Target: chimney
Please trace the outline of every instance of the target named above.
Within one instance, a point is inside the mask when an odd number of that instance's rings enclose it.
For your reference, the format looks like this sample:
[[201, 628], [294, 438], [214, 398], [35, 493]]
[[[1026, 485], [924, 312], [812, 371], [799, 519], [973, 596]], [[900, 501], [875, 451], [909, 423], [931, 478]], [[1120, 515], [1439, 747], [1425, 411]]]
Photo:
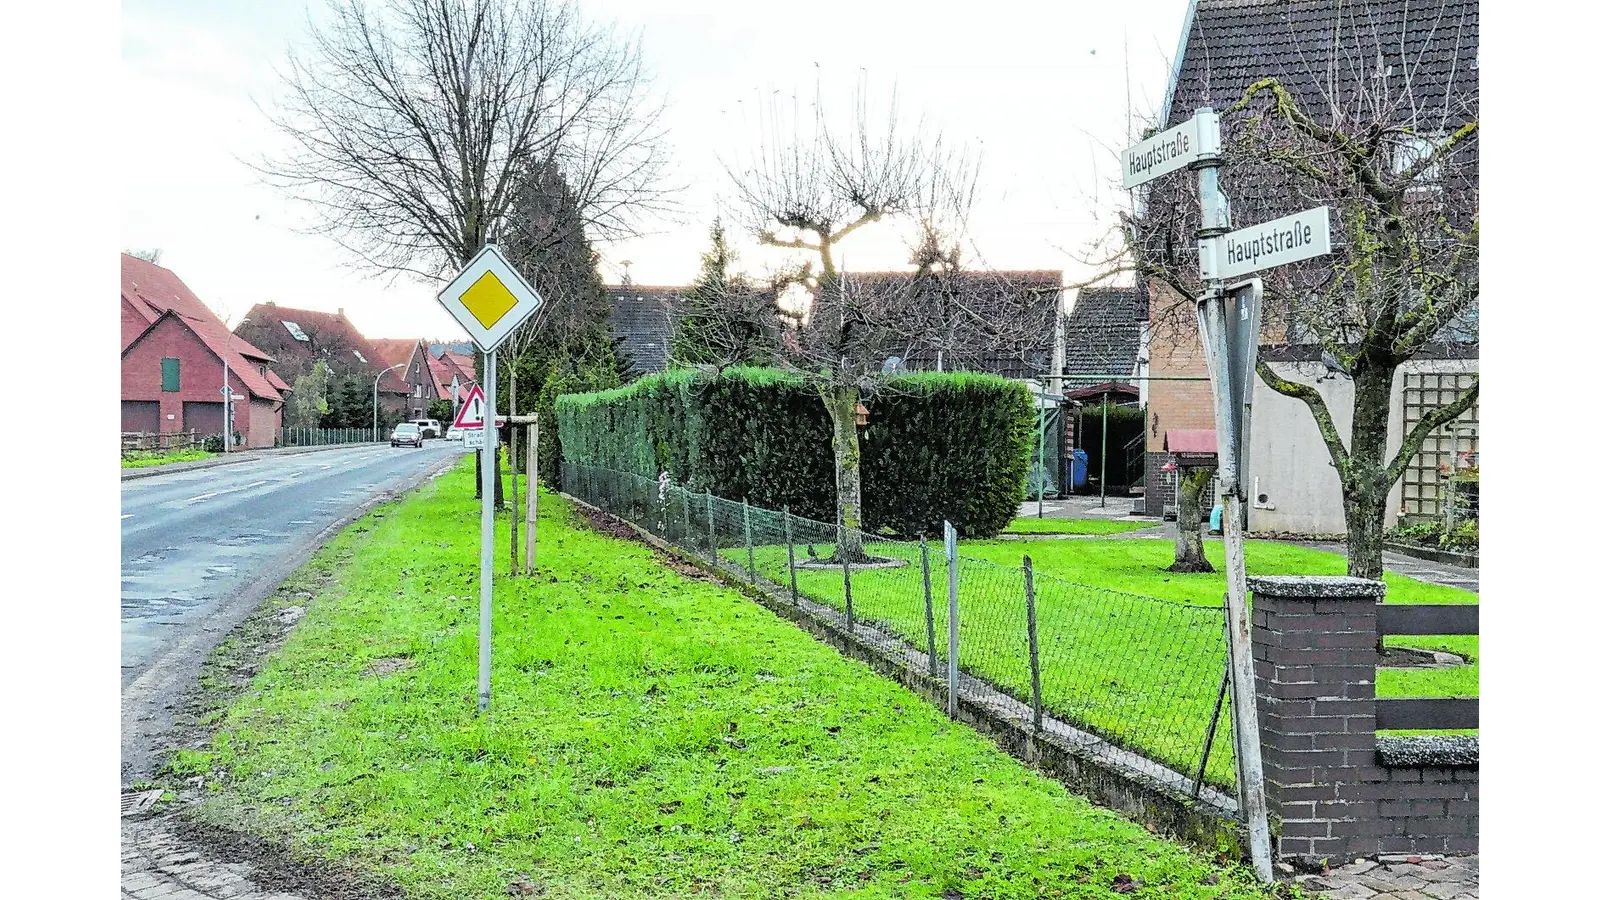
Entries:
[[337, 313], [338, 318], [344, 318], [344, 308], [338, 308]]

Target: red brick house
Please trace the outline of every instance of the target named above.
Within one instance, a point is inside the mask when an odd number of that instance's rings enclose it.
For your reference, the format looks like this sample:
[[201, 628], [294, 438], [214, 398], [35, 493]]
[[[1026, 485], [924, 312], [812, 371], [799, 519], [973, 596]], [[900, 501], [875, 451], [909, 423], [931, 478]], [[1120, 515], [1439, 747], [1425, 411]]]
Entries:
[[122, 431], [145, 433], [191, 431], [204, 435], [223, 433], [223, 357], [227, 356], [228, 382], [235, 394], [232, 430], [241, 437], [241, 447], [272, 447], [280, 433], [288, 386], [273, 370], [274, 358], [246, 341], [230, 335], [224, 323], [170, 270], [124, 253], [121, 258]]
[[366, 338], [340, 310], [335, 313], [285, 307], [268, 302], [253, 306], [235, 330], [235, 334], [271, 354], [278, 362], [273, 368], [291, 384], [318, 360], [324, 361], [334, 376], [363, 378], [368, 392], [377, 378], [380, 410], [391, 420], [405, 417], [408, 388], [399, 371], [384, 371], [390, 364], [375, 343]]

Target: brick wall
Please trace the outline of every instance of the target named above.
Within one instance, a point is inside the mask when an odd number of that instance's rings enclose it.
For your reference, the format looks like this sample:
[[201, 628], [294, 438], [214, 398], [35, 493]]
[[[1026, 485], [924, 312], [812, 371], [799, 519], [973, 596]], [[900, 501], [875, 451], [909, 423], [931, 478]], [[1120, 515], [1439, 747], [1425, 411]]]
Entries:
[[[1325, 859], [1334, 864], [1379, 853], [1473, 853], [1478, 849], [1478, 772], [1475, 749], [1470, 760], [1430, 760], [1428, 752], [1407, 753], [1417, 764], [1387, 764], [1376, 733], [1377, 608], [1385, 590], [1382, 582], [1334, 576], [1253, 578], [1252, 635], [1266, 791], [1278, 845], [1276, 855], [1289, 861], [1316, 865]], [[1423, 749], [1426, 739], [1386, 739], [1417, 742], [1408, 749]]]
[[[1162, 505], [1173, 503], [1170, 486], [1162, 488], [1164, 476], [1159, 467], [1169, 458], [1162, 450], [1167, 430], [1207, 430], [1215, 427], [1210, 381], [1155, 381], [1147, 382], [1147, 451], [1145, 461], [1146, 511], [1152, 515], [1161, 515]], [[1150, 290], [1149, 373], [1152, 377], [1179, 376], [1205, 378], [1208, 374], [1199, 339], [1193, 304], [1157, 282], [1152, 282]]]

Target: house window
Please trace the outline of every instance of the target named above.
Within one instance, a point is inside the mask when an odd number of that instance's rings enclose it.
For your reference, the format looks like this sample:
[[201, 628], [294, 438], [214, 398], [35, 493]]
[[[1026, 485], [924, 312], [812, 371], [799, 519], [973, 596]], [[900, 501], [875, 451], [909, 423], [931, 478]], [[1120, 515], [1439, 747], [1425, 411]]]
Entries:
[[161, 362], [162, 380], [162, 392], [178, 392], [180, 388], [180, 360], [176, 358], [163, 358]]
[[261, 377], [266, 378], [266, 368], [263, 364], [258, 366], [258, 371]]
[[422, 385], [415, 385], [414, 392], [414, 396], [418, 398], [422, 397], [423, 389]]
[[282, 324], [295, 340], [302, 342], [309, 342], [309, 338], [301, 327], [297, 322], [287, 320], [283, 320]]

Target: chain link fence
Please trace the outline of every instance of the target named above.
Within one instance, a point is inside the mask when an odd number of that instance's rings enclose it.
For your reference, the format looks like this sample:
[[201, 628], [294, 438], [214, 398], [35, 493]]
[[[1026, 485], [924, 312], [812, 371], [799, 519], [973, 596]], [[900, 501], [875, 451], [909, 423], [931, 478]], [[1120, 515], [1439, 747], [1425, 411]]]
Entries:
[[1034, 569], [1027, 557], [1016, 567], [954, 553], [955, 579], [945, 545], [873, 534], [718, 497], [640, 475], [565, 462], [562, 469], [564, 491], [748, 582], [769, 595], [845, 631], [877, 655], [948, 689], [950, 648], [956, 646], [960, 697], [1104, 757], [1129, 770], [1229, 809], [1235, 778], [1225, 690], [1226, 636], [1223, 606], [1180, 603], [1074, 583]]

